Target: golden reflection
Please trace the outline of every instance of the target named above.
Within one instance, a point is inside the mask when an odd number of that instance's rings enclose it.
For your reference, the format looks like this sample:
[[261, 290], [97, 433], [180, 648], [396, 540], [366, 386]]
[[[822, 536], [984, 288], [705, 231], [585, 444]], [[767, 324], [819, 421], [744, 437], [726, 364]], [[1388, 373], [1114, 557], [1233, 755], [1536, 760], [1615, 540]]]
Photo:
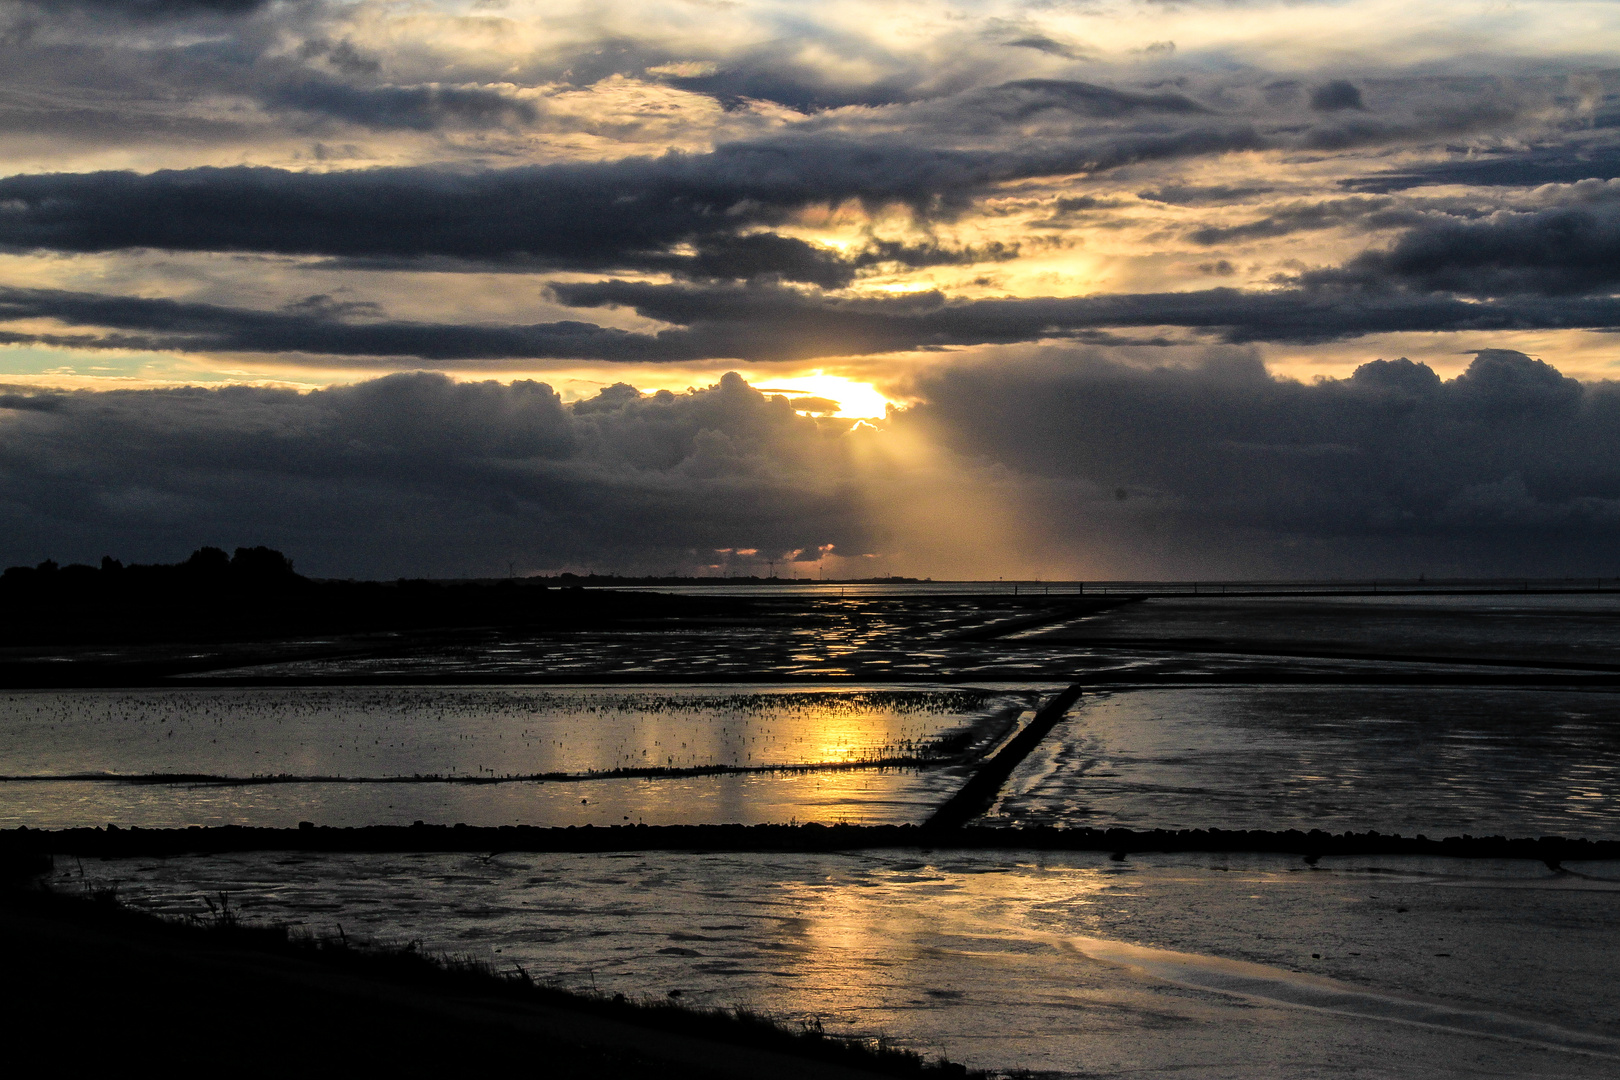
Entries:
[[[819, 991], [816, 1007], [834, 1015], [864, 1018], [891, 1006], [897, 986], [909, 984], [918, 970], [993, 972], [994, 981], [1062, 980], [1061, 971], [1073, 963], [1041, 924], [1041, 910], [1082, 911], [1116, 883], [1114, 875], [1089, 867], [1038, 864], [1013, 857], [962, 860], [967, 866], [950, 865], [949, 857], [913, 860], [888, 856], [855, 864], [832, 862], [822, 877], [784, 885], [791, 908], [813, 914], [795, 921], [793, 942], [804, 979]], [[926, 991], [937, 1000], [951, 1000], [955, 987], [948, 985]]]
[[812, 734], [816, 747], [811, 760], [822, 762], [843, 762], [857, 760], [868, 751], [872, 743], [871, 735], [872, 729], [871, 718], [851, 712], [828, 712], [818, 718], [812, 726]]

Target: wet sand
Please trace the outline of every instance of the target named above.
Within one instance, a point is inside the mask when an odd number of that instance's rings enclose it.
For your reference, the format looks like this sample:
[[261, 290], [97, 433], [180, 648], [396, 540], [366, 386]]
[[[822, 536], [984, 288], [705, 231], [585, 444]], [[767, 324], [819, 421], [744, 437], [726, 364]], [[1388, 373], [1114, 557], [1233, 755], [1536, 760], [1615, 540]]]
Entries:
[[545, 1076], [576, 1080], [663, 1076], [683, 1080], [752, 1080], [764, 1074], [790, 1080], [849, 1080], [874, 1073], [773, 1050], [715, 1039], [697, 1022], [685, 1033], [661, 1016], [662, 1028], [534, 1001], [473, 979], [434, 978], [431, 970], [390, 977], [377, 965], [324, 961], [316, 954], [267, 951], [239, 938], [151, 920], [87, 901], [12, 894], [0, 898], [0, 948], [6, 952], [8, 981], [28, 988], [7, 1006], [13, 1061], [33, 1052], [65, 1055], [74, 1072], [128, 1073], [131, 1063], [236, 1076], [278, 1078], [310, 1071], [403, 1076], [458, 1075], [472, 1066], [501, 1073], [544, 1071]]
[[422, 938], [427, 946], [521, 966], [565, 986], [637, 993], [681, 991], [686, 1002], [756, 1008], [787, 1019], [819, 1019], [830, 1032], [897, 1038], [901, 1045], [977, 1067], [1032, 1070], [1062, 1076], [1328, 1077], [1613, 1076], [1620, 1067], [1620, 933], [1613, 915], [1620, 900], [1620, 863], [1575, 863], [1556, 871], [1530, 861], [1349, 857], [1134, 855], [936, 849], [839, 853], [327, 854], [262, 853], [84, 863], [58, 862], [64, 881], [117, 881], [122, 896], [147, 909], [181, 915], [202, 910], [202, 896], [224, 890], [246, 917], [392, 939]]
[[[378, 646], [199, 661], [168, 685], [407, 684], [704, 681], [901, 684], [921, 679], [1025, 689], [1085, 683], [1083, 705], [1012, 766], [1003, 797], [976, 828], [925, 828], [924, 821], [968, 780], [972, 767], [844, 772], [861, 784], [804, 800], [764, 775], [611, 779], [554, 785], [432, 783], [402, 789], [492, 793], [482, 810], [459, 798], [409, 826], [397, 806], [352, 799], [335, 820], [382, 827], [248, 828], [6, 830], [0, 845], [72, 854], [79, 881], [104, 880], [147, 909], [183, 915], [222, 889], [254, 917], [413, 939], [538, 971], [567, 985], [681, 993], [696, 1003], [754, 1007], [986, 1066], [1067, 1076], [1332, 1077], [1613, 1076], [1619, 1067], [1619, 852], [1603, 777], [1614, 747], [1606, 697], [1620, 682], [1620, 598], [1607, 596], [1153, 599], [1083, 613], [1002, 598], [823, 597], [696, 633], [462, 634]], [[242, 792], [296, 793], [297, 785], [109, 783], [80, 793], [90, 814], [108, 790], [180, 795], [146, 822], [217, 799], [215, 821], [286, 823], [290, 806], [246, 805]], [[638, 796], [690, 814], [679, 827], [633, 824]], [[1345, 687], [1416, 703], [1399, 716], [1361, 707]], [[833, 825], [784, 825], [806, 805]], [[1457, 815], [1428, 814], [1414, 792], [1443, 800]], [[62, 811], [51, 824], [112, 820]], [[1521, 790], [1541, 809], [1514, 817]]]

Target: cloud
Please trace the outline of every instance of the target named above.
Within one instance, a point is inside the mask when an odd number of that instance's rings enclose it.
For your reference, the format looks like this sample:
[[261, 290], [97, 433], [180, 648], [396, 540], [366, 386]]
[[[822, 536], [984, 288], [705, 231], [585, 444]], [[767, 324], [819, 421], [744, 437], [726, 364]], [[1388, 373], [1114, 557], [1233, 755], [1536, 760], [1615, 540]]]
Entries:
[[[800, 42], [783, 42], [728, 59], [724, 65], [712, 65], [714, 70], [696, 74], [664, 74], [662, 80], [679, 89], [712, 97], [729, 109], [739, 108], [754, 100], [782, 105], [804, 114], [854, 106], [878, 107], [938, 94], [927, 87], [922, 72], [912, 70], [886, 71], [876, 77], [851, 82], [834, 77], [802, 61]], [[890, 66], [879, 63], [879, 71]], [[869, 51], [857, 45], [857, 51]]]
[[1340, 79], [1331, 81], [1313, 89], [1309, 95], [1310, 107], [1314, 110], [1328, 112], [1346, 110], [1366, 111], [1359, 88], [1349, 81]]
[[[91, 252], [142, 249], [398, 258], [531, 259], [559, 267], [594, 268], [667, 262], [673, 246], [783, 223], [805, 208], [858, 202], [870, 208], [899, 205], [924, 218], [958, 212], [983, 193], [1006, 181], [1102, 169], [1153, 159], [1224, 152], [1256, 145], [1250, 130], [1198, 128], [1164, 133], [1132, 133], [1003, 152], [941, 149], [817, 134], [727, 144], [710, 153], [475, 171], [414, 167], [299, 173], [265, 167], [22, 175], [0, 179], [0, 244], [15, 249]], [[1055, 108], [1180, 109], [1176, 95], [1130, 96], [1072, 84], [1025, 87], [1001, 104], [1015, 115]]]
[[1184, 206], [1223, 205], [1241, 203], [1274, 190], [1271, 186], [1181, 185], [1166, 185], [1156, 189], [1137, 191], [1138, 197], [1147, 201]]
[[[1053, 111], [1100, 119], [1110, 119], [1141, 114], [1208, 115], [1213, 111], [1181, 93], [1170, 91], [1152, 93], [1123, 90], [1076, 80], [1050, 79], [1023, 79], [958, 95], [952, 102], [953, 109], [986, 113], [1006, 120], [1023, 120], [1044, 112]], [[918, 107], [911, 112], [933, 111], [932, 107]]]
[[456, 127], [483, 128], [536, 122], [540, 114], [535, 104], [495, 90], [475, 87], [393, 86], [362, 88], [327, 79], [306, 79], [270, 88], [264, 98], [267, 107], [321, 114], [377, 130], [403, 129], [425, 131]]
[[1094, 576], [1295, 573], [1596, 573], [1608, 567], [1620, 525], [1620, 387], [1578, 383], [1520, 352], [1483, 350], [1464, 374], [1448, 381], [1405, 359], [1368, 362], [1350, 378], [1307, 385], [1273, 377], [1243, 348], [1213, 347], [1192, 363], [1147, 368], [1103, 350], [1059, 347], [951, 359], [921, 373], [909, 388], [917, 403], [875, 428], [798, 416], [787, 398], [764, 395], [733, 374], [697, 392], [644, 394], [620, 384], [570, 406], [544, 383], [458, 383], [439, 375], [403, 374], [307, 394], [248, 387], [7, 395], [30, 404], [0, 414], [0, 561], [176, 558], [200, 543], [269, 542], [316, 574], [470, 574], [568, 566], [663, 572], [710, 563], [717, 549], [757, 549], [761, 560], [830, 544], [842, 555], [879, 554], [916, 573], [1026, 567]]
[[650, 318], [690, 328], [684, 337], [665, 331], [663, 341], [708, 342], [718, 356], [787, 359], [1040, 340], [1120, 327], [1185, 327], [1236, 343], [1256, 341], [1322, 342], [1376, 333], [1581, 327], [1606, 329], [1620, 325], [1620, 301], [1610, 298], [1518, 298], [1488, 304], [1394, 291], [1331, 289], [1287, 289], [1256, 291], [1223, 288], [1177, 293], [1127, 294], [952, 301], [936, 291], [884, 298], [820, 298], [793, 290], [756, 287], [684, 287], [617, 281], [554, 284], [552, 291], [561, 302], [578, 307], [624, 306]]
[[1081, 60], [1093, 57], [1093, 52], [1078, 46], [1060, 41], [1041, 33], [1030, 33], [1002, 42], [1005, 47], [1025, 48], [1071, 60]]
[[457, 383], [437, 375], [404, 374], [308, 394], [249, 388], [57, 394], [51, 411], [30, 411], [0, 425], [1, 560], [34, 562], [33, 550], [52, 550], [58, 559], [157, 558], [209, 538], [256, 537], [296, 553], [301, 569], [319, 574], [504, 573], [508, 558], [530, 568], [574, 566], [659, 572], [711, 561], [714, 548], [756, 548], [768, 557], [829, 543], [853, 556], [871, 547], [872, 535], [859, 488], [852, 486], [851, 435], [796, 414], [784, 398], [766, 398], [732, 374], [710, 388], [683, 394], [642, 395], [621, 384], [570, 408], [544, 383]]
[[1537, 186], [1545, 184], [1570, 183], [1592, 178], [1604, 180], [1620, 177], [1620, 148], [1609, 146], [1576, 146], [1535, 147], [1528, 150], [1502, 149], [1483, 155], [1441, 162], [1415, 169], [1379, 173], [1366, 177], [1348, 178], [1339, 182], [1343, 186], [1357, 190], [1380, 193], [1426, 186], [1455, 184], [1473, 186]]
[[413, 361], [451, 369], [473, 369], [521, 359], [569, 359], [651, 363], [722, 359], [773, 362], [1045, 340], [1109, 341], [1116, 329], [1178, 327], [1225, 342], [1323, 342], [1383, 333], [1620, 327], [1620, 300], [1604, 297], [1570, 298], [1521, 297], [1490, 303], [1385, 290], [1306, 289], [1259, 292], [1219, 287], [1195, 292], [952, 301], [936, 291], [880, 297], [831, 297], [779, 286], [669, 286], [613, 280], [552, 285], [554, 298], [573, 308], [623, 307], [672, 326], [648, 334], [576, 320], [524, 325], [429, 323], [383, 318], [372, 308], [310, 297], [274, 312], [201, 303], [61, 291], [0, 288], [0, 320], [51, 319], [82, 329], [70, 333], [36, 330], [0, 331], [0, 342], [84, 349], [282, 354], [284, 364], [321, 356]]
[[22, 175], [0, 179], [0, 242], [18, 248], [94, 251], [140, 248], [363, 256], [449, 255], [470, 258], [548, 256], [596, 265], [631, 251], [659, 251], [695, 235], [728, 233], [748, 224], [775, 224], [800, 207], [858, 199], [926, 206], [936, 198], [956, 196], [1020, 172], [1020, 165], [982, 155], [862, 146], [836, 141], [807, 140], [724, 147], [712, 154], [635, 158], [597, 164], [537, 166], [469, 173], [435, 168], [399, 168], [315, 174], [249, 167], [130, 173]]
[[103, 14], [113, 14], [135, 19], [181, 18], [199, 15], [240, 15], [252, 13], [270, 5], [271, 0], [57, 0], [50, 2], [43, 0], [23, 0], [31, 6], [41, 8], [79, 8]]
[[1347, 198], [1314, 202], [1299, 202], [1276, 209], [1261, 219], [1234, 225], [1207, 225], [1189, 231], [1186, 238], [1203, 246], [1278, 237], [1295, 233], [1335, 228], [1348, 225], [1362, 229], [1380, 229], [1422, 221], [1424, 215], [1419, 211], [1395, 206], [1393, 200], [1373, 198]]
[[1481, 221], [1437, 220], [1403, 232], [1388, 249], [1365, 252], [1340, 268], [1307, 275], [1304, 280], [1320, 284], [1352, 283], [1374, 287], [1387, 286], [1479, 296], [1506, 296], [1518, 294], [1564, 295], [1611, 291], [1620, 281], [1620, 200], [1605, 204], [1560, 206], [1533, 212], [1499, 212]]
[[61, 398], [50, 394], [32, 394], [0, 393], [0, 409], [23, 411], [50, 412], [57, 410], [61, 404]]
[[903, 420], [958, 457], [1017, 471], [1028, 494], [1024, 509], [1053, 557], [1067, 545], [1096, 553], [1099, 574], [1198, 573], [1329, 575], [1363, 573], [1600, 573], [1609, 568], [1620, 522], [1620, 389], [1612, 383], [1582, 385], [1520, 352], [1484, 350], [1464, 374], [1448, 381], [1408, 359], [1369, 362], [1348, 379], [1306, 385], [1272, 377], [1249, 354], [1216, 350], [1193, 366], [1146, 368], [1113, 360], [1106, 351], [1046, 350], [1018, 362], [964, 361], [931, 370], [911, 388], [922, 400]]

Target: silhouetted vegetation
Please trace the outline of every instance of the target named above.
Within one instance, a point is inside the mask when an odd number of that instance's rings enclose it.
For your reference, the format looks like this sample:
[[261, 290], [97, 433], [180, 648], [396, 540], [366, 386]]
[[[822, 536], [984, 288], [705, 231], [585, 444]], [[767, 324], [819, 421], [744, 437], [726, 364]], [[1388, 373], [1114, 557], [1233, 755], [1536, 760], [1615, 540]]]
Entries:
[[736, 606], [736, 602], [551, 586], [539, 579], [445, 582], [403, 579], [392, 582], [314, 580], [296, 573], [292, 561], [279, 551], [262, 546], [236, 549], [233, 556], [215, 547], [202, 547], [180, 564], [128, 565], [106, 556], [98, 567], [81, 564], [60, 566], [49, 560], [33, 567], [10, 567], [0, 577], [0, 643], [11, 645], [246, 640], [286, 634], [339, 633], [489, 626], [573, 627], [612, 624], [630, 620], [719, 614]]

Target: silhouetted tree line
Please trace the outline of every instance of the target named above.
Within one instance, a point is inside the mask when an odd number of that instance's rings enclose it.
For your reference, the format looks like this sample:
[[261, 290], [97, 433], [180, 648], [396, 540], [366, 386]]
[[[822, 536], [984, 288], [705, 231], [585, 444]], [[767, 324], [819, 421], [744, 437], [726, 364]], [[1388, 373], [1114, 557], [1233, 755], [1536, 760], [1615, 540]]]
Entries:
[[0, 640], [7, 644], [245, 640], [294, 633], [332, 633], [482, 626], [554, 628], [586, 627], [637, 619], [716, 613], [730, 604], [707, 599], [546, 587], [544, 582], [521, 579], [494, 582], [376, 581], [317, 581], [297, 574], [289, 557], [269, 547], [236, 548], [233, 556], [216, 547], [202, 547], [180, 564], [126, 565], [109, 555], [97, 566], [82, 564], [59, 566], [50, 559], [34, 567], [10, 567], [0, 574]]
[[62, 599], [153, 589], [171, 593], [205, 587], [271, 587], [305, 579], [296, 574], [291, 560], [275, 549], [262, 546], [251, 548], [237, 547], [233, 558], [217, 547], [203, 547], [179, 564], [128, 565], [110, 556], [102, 557], [99, 568], [85, 564], [73, 564], [63, 567], [49, 559], [33, 567], [13, 566], [0, 573], [0, 596], [8, 598], [48, 597]]

